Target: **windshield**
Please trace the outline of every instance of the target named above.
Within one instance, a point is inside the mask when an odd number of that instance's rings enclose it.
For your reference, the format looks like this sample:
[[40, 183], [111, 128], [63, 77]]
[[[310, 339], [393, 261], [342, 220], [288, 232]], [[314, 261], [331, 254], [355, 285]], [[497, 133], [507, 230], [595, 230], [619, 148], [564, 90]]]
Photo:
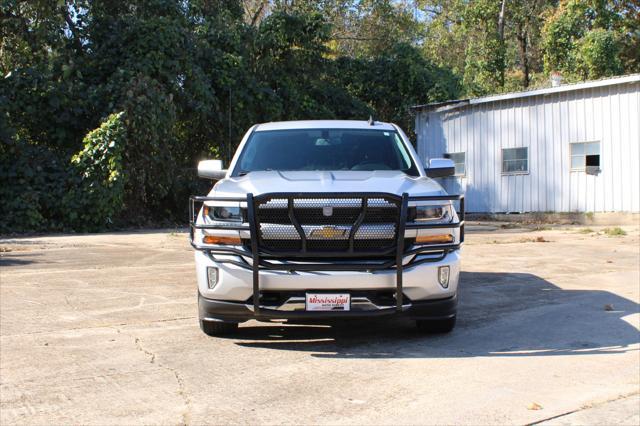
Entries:
[[233, 174], [235, 176], [254, 171], [276, 170], [281, 171], [327, 171], [350, 170], [368, 171], [381, 170], [393, 170], [402, 171], [410, 175], [419, 176], [417, 169], [406, 147], [396, 131], [344, 129], [305, 129], [303, 130], [283, 130], [254, 132], [245, 145]]

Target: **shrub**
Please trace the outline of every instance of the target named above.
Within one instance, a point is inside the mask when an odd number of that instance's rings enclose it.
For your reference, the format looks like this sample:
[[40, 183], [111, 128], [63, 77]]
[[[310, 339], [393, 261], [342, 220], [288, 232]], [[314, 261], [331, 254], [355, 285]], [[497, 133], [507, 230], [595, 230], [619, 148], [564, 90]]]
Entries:
[[612, 228], [605, 228], [603, 231], [606, 235], [611, 236], [622, 236], [627, 235], [626, 231], [619, 227], [614, 227]]
[[74, 171], [61, 157], [48, 147], [31, 143], [19, 137], [14, 137], [7, 140], [0, 145], [0, 232], [4, 233], [25, 232], [38, 232], [48, 230], [63, 230], [66, 226], [67, 212], [62, 202], [66, 195], [69, 181]]
[[122, 153], [123, 166], [127, 176], [124, 200], [127, 209], [125, 219], [130, 223], [145, 224], [147, 219], [162, 219], [167, 217], [164, 208], [166, 198], [170, 196], [176, 173], [176, 155], [180, 151], [174, 132], [176, 113], [173, 97], [157, 81], [140, 75], [129, 83], [123, 104], [125, 112], [123, 124], [125, 128], [127, 144], [126, 148]]
[[88, 133], [83, 140], [84, 149], [72, 157], [71, 162], [76, 171], [74, 175], [78, 185], [67, 193], [63, 203], [69, 210], [69, 222], [75, 229], [88, 230], [97, 230], [112, 224], [114, 217], [122, 211], [125, 182], [125, 176], [123, 172], [123, 153], [126, 141], [123, 120], [124, 112], [111, 115], [96, 129]]

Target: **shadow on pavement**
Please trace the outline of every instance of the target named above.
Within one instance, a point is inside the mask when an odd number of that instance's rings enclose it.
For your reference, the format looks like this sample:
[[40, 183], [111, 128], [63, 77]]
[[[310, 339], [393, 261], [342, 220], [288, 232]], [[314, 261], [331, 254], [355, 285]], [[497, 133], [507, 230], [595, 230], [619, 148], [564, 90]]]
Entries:
[[17, 266], [26, 265], [34, 263], [37, 261], [34, 257], [41, 256], [41, 254], [28, 252], [29, 253], [24, 253], [16, 254], [12, 253], [9, 255], [4, 254], [0, 256], [0, 267]]
[[415, 358], [438, 357], [586, 355], [605, 353], [619, 353], [638, 350], [640, 335], [637, 328], [624, 319], [639, 312], [639, 304], [606, 291], [592, 290], [564, 290], [532, 274], [464, 272], [461, 276], [460, 299], [457, 328], [449, 335], [425, 335], [418, 332], [413, 322], [405, 319], [382, 319], [335, 322], [329, 325], [274, 325], [242, 326], [233, 338], [242, 347], [311, 352], [314, 357], [342, 358]]

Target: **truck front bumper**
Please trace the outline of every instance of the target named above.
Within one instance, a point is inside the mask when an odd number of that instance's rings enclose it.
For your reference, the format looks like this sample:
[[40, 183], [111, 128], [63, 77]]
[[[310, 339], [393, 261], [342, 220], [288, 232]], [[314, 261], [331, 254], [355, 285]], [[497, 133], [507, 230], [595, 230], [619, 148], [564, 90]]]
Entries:
[[452, 318], [456, 315], [457, 305], [457, 294], [441, 299], [414, 301], [404, 307], [402, 311], [398, 311], [395, 306], [371, 310], [359, 310], [335, 312], [311, 312], [300, 310], [286, 311], [262, 308], [257, 315], [254, 311], [252, 304], [208, 299], [199, 294], [198, 298], [199, 316], [201, 321], [243, 322], [251, 319], [266, 321], [277, 319], [293, 320], [318, 321], [337, 319], [388, 316], [401, 316], [413, 319], [428, 320], [435, 320]]
[[[229, 263], [217, 263], [205, 253], [196, 250], [196, 258], [200, 316], [203, 320], [244, 321], [250, 319], [323, 319], [345, 317], [361, 317], [397, 314], [414, 318], [449, 318], [455, 315], [460, 266], [459, 249], [447, 254], [442, 260], [422, 263], [403, 269], [403, 305], [399, 311], [394, 301], [380, 302], [370, 295], [394, 295], [396, 290], [396, 269], [365, 272], [355, 271], [260, 271], [260, 287], [263, 298], [258, 314], [254, 313], [252, 278], [252, 271]], [[304, 307], [304, 296], [306, 292], [350, 293], [354, 302], [351, 312], [305, 312]], [[449, 267], [449, 279], [446, 288], [438, 282], [438, 271], [439, 267]], [[217, 283], [210, 289], [207, 268], [216, 268]], [[278, 295], [279, 302], [268, 302], [269, 295]]]
[[[390, 269], [366, 271], [279, 271], [259, 270], [260, 290], [264, 292], [317, 290], [322, 291], [330, 290], [335, 292], [353, 290], [357, 291], [368, 290], [396, 290], [396, 269]], [[195, 260], [199, 293], [204, 297], [210, 299], [237, 302], [244, 302], [253, 296], [253, 271], [228, 263], [218, 263], [213, 257], [202, 251], [195, 251]], [[460, 267], [460, 249], [448, 253], [441, 260], [403, 267], [403, 295], [413, 301], [429, 299], [440, 299], [449, 297], [456, 294]], [[449, 281], [446, 288], [438, 283], [438, 268], [446, 266], [450, 268]], [[217, 282], [210, 286], [208, 268], [216, 268]]]

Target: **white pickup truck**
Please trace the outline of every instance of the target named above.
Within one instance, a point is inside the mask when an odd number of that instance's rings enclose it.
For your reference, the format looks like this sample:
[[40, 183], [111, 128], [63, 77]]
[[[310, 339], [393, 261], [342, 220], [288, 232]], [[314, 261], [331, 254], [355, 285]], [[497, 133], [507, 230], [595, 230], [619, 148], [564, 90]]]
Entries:
[[454, 166], [450, 159], [432, 159], [425, 170], [404, 132], [395, 124], [370, 121], [296, 121], [260, 124], [252, 127], [243, 138], [228, 170], [223, 170], [221, 160], [205, 160], [198, 164], [198, 176], [218, 181], [207, 197], [193, 196], [190, 200], [190, 239], [195, 250], [200, 326], [207, 335], [219, 335], [235, 331], [239, 323], [250, 320], [328, 321], [347, 318], [400, 315], [415, 319], [420, 330], [442, 333], [451, 331], [455, 327], [460, 251], [464, 238], [464, 199], [458, 195], [448, 195], [433, 178], [453, 175]]

